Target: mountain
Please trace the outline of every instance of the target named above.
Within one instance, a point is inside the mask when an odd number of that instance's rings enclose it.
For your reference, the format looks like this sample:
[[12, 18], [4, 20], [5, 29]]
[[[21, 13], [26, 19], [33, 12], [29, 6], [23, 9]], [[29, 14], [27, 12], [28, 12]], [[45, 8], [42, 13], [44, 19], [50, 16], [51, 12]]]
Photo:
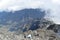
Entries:
[[44, 9], [42, 12], [42, 9], [23, 9], [18, 11], [12, 12], [4, 12], [6, 11], [0, 12], [0, 26], [8, 26], [10, 29], [10, 31], [16, 30], [15, 31], [19, 29], [23, 29], [21, 28], [24, 27], [25, 24], [30, 23], [31, 23], [31, 20], [35, 20], [39, 19], [44, 18], [45, 14], [45, 13]]
[[[46, 14], [45, 10], [42, 11], [42, 9], [25, 9], [21, 10], [13, 12], [5, 12], [7, 11], [0, 12], [0, 30], [2, 33], [4, 31], [5, 33], [5, 30], [8, 32], [10, 33], [11, 32], [13, 33], [14, 31], [15, 34], [19, 34], [23, 32], [25, 32], [31, 30], [32, 31], [40, 29], [47, 30], [51, 30], [55, 32], [59, 37], [60, 35], [60, 25], [56, 24], [55, 24], [51, 21], [45, 20], [44, 18]], [[1, 30], [2, 30], [3, 31], [1, 31]], [[10, 35], [11, 34], [9, 34], [9, 35]], [[10, 32], [9, 32], [9, 31], [10, 31]]]

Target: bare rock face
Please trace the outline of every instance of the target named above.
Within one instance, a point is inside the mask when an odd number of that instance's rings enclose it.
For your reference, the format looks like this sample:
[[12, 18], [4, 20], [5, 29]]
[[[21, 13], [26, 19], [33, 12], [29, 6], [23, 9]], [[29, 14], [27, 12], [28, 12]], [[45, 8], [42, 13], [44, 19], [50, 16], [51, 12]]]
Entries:
[[7, 31], [8, 30], [2, 29], [4, 30], [0, 29], [0, 40], [60, 40], [60, 39], [56, 34], [56, 33], [51, 30], [38, 29], [33, 31], [30, 30], [25, 32], [18, 35], [16, 33]]
[[56, 33], [51, 30], [47, 30], [39, 29], [37, 30], [31, 31], [31, 30], [27, 32], [24, 33], [26, 37], [24, 38], [26, 39], [29, 40], [27, 39], [34, 40], [59, 40], [60, 39], [56, 34]]
[[[60, 40], [60, 37], [57, 34], [59, 31], [57, 33], [55, 31], [60, 29], [59, 27], [60, 27], [60, 25], [57, 25], [57, 24], [53, 24], [48, 21], [45, 20], [35, 20], [35, 21], [33, 20], [33, 22], [30, 24], [29, 25], [27, 24], [25, 25], [25, 27], [23, 28], [24, 30], [27, 29], [27, 31], [23, 32], [19, 30], [18, 31], [13, 31], [12, 33], [11, 31], [10, 32], [8, 27], [2, 27], [2, 28], [0, 28], [0, 40]], [[31, 29], [33, 27], [33, 29]], [[36, 27], [38, 27], [37, 29]], [[24, 28], [25, 28], [25, 29]], [[35, 28], [36, 28], [36, 29]], [[34, 29], [34, 30], [33, 30]]]

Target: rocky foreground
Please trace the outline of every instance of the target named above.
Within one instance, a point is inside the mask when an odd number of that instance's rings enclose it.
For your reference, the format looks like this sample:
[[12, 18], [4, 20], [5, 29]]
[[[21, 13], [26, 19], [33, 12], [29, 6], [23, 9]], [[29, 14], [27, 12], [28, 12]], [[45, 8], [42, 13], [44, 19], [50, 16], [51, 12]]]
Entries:
[[[60, 34], [59, 32], [60, 32], [60, 25], [55, 24], [45, 20], [41, 20], [40, 22], [39, 20], [37, 21], [31, 22], [31, 24], [26, 24], [23, 28], [24, 32], [20, 30], [14, 31], [13, 32], [9, 31], [9, 26], [1, 27], [0, 30], [0, 40], [60, 40], [60, 36], [59, 38], [60, 35], [58, 37], [57, 33]], [[16, 29], [15, 26], [14, 28]], [[30, 25], [31, 25], [31, 26], [30, 27]]]
[[14, 32], [10, 32], [6, 30], [8, 29], [4, 28], [1, 28], [0, 31], [0, 40], [60, 40], [60, 39], [56, 34], [56, 33], [51, 30], [38, 29], [33, 31], [30, 30], [23, 33], [18, 34]]

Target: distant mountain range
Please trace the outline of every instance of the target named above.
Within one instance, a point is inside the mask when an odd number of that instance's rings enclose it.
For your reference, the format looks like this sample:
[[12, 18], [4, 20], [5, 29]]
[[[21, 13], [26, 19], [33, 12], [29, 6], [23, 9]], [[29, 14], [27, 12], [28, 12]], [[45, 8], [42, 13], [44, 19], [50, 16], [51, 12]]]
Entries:
[[42, 9], [25, 9], [21, 10], [13, 12], [4, 12], [6, 11], [0, 12], [0, 25], [3, 25], [1, 26], [5, 25], [9, 25], [10, 29], [13, 30], [14, 30], [15, 26], [17, 29], [21, 26], [22, 28], [24, 24], [25, 26], [25, 24], [31, 22], [29, 21], [34, 20], [44, 18], [45, 14], [45, 11], [42, 11]]

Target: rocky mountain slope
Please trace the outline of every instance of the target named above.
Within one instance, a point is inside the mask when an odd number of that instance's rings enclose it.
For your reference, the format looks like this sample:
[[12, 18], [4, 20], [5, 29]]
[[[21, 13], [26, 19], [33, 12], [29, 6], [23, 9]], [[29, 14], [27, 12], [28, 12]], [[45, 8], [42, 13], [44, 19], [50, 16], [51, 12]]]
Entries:
[[[6, 27], [2, 27], [0, 28], [0, 40], [60, 40], [60, 36], [57, 35], [57, 33], [59, 33], [58, 31], [60, 30], [55, 28], [56, 28], [60, 27], [59, 25], [56, 24], [54, 24], [46, 20], [43, 21], [43, 20], [41, 21], [42, 23], [39, 22], [39, 20], [35, 21], [32, 24], [33, 26], [31, 26], [29, 27], [29, 26], [25, 26], [24, 28], [27, 28], [27, 30], [23, 32], [23, 31], [20, 30], [14, 31], [13, 32], [9, 31], [9, 27], [7, 26]], [[33, 29], [31, 29], [33, 27]], [[34, 27], [36, 27], [35, 29]], [[57, 32], [55, 30], [57, 30]], [[36, 23], [38, 23], [36, 24]], [[37, 25], [37, 24], [39, 24]], [[33, 26], [35, 26], [33, 27]], [[37, 27], [39, 27], [37, 28]], [[34, 24], [33, 24], [34, 23]], [[38, 25], [39, 25], [39, 26]], [[48, 26], [49, 25], [49, 26]], [[52, 27], [51, 27], [52, 26]]]
[[54, 22], [44, 19], [45, 13], [46, 12], [38, 9], [24, 9], [19, 11], [13, 12], [0, 12], [0, 40], [59, 40], [60, 38], [60, 25], [59, 24], [55, 24]]
[[1, 28], [0, 31], [0, 40], [60, 40], [60, 37], [56, 35], [56, 33], [54, 31], [50, 30], [39, 29], [32, 31], [31, 30], [18, 34], [17, 34], [14, 32], [10, 32], [5, 29]]

